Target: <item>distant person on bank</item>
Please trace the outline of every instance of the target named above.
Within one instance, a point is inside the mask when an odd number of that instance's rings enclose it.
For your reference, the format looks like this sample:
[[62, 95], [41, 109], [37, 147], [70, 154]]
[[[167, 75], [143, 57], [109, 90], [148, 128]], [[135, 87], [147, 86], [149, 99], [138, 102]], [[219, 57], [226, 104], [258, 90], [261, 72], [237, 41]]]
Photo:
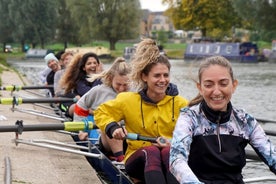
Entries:
[[[61, 69], [60, 64], [59, 66], [59, 61], [55, 56], [53, 53], [51, 53], [47, 54], [44, 58], [44, 59], [49, 69], [50, 67], [51, 71], [47, 74], [46, 79], [46, 80], [45, 84], [48, 85], [54, 85], [54, 77], [56, 72]], [[54, 88], [49, 88], [51, 97], [54, 97], [55, 95]]]

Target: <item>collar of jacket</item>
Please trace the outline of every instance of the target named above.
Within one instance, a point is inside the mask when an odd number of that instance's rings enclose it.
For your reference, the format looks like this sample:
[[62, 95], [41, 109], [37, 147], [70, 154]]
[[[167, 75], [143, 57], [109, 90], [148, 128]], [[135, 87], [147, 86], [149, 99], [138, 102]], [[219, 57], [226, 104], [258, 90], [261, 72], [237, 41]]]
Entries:
[[[166, 95], [173, 96], [177, 96], [179, 94], [178, 89], [176, 85], [172, 83], [169, 83], [169, 84], [166, 90]], [[147, 95], [146, 93], [147, 91], [147, 86], [146, 88], [140, 91], [139, 92], [140, 95], [143, 100], [149, 103], [150, 103], [157, 104], [151, 100]]]
[[230, 101], [227, 105], [227, 111], [215, 111], [208, 107], [207, 103], [204, 101], [202, 101], [200, 109], [203, 111], [208, 120], [209, 120], [214, 123], [218, 123], [220, 124], [228, 122], [230, 118], [232, 111], [232, 105]]

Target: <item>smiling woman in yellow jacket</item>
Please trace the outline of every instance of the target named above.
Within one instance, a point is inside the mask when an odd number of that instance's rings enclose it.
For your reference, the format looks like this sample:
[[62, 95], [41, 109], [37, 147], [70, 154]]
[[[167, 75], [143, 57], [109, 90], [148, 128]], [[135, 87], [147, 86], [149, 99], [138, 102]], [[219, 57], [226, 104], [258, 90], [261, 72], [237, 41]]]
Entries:
[[[165, 139], [165, 142], [162, 142], [157, 139], [157, 143], [152, 143], [147, 141], [131, 140], [127, 140], [128, 145], [125, 156], [125, 167], [128, 174], [134, 182], [166, 184], [167, 183], [177, 183], [174, 177], [169, 171], [169, 153], [170, 145], [169, 138], [170, 140], [181, 108], [187, 106], [188, 101], [182, 97], [178, 95], [178, 91], [176, 86], [170, 82], [170, 70], [171, 66], [167, 57], [159, 53], [158, 45], [152, 39], [146, 39], [138, 44], [134, 57], [131, 63], [132, 67], [130, 78], [134, 86], [138, 92], [125, 92], [121, 93], [114, 99], [100, 105], [96, 110], [94, 115], [96, 125], [111, 138], [122, 139], [126, 137], [127, 132], [139, 134], [143, 136], [156, 137], [161, 137]], [[125, 128], [116, 123], [122, 120], [125, 122]]]

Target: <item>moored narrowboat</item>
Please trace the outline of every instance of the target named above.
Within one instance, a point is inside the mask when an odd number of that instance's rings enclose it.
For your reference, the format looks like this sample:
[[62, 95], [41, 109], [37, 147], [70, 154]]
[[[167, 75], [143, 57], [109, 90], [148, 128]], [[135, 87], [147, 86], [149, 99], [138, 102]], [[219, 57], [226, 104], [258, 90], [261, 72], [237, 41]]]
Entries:
[[187, 61], [196, 60], [211, 56], [218, 55], [223, 56], [232, 61], [248, 63], [254, 63], [258, 62], [259, 52], [258, 48], [256, 44], [250, 42], [240, 43], [223, 43], [217, 42], [219, 43], [192, 43], [188, 44], [184, 54], [184, 60]]

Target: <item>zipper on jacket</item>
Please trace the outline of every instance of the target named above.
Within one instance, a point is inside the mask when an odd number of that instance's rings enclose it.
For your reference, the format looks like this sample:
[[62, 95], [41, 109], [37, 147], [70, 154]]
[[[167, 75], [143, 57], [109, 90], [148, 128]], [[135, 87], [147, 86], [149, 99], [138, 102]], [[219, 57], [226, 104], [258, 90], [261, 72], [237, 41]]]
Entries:
[[217, 136], [219, 147], [219, 151], [221, 154], [222, 150], [221, 144], [220, 133], [220, 127], [221, 113], [220, 113], [216, 122], [217, 124]]
[[141, 114], [142, 118], [141, 116], [142, 120], [142, 127], [145, 128], [144, 120], [144, 116], [142, 104], [142, 98], [141, 96], [140, 107]]

